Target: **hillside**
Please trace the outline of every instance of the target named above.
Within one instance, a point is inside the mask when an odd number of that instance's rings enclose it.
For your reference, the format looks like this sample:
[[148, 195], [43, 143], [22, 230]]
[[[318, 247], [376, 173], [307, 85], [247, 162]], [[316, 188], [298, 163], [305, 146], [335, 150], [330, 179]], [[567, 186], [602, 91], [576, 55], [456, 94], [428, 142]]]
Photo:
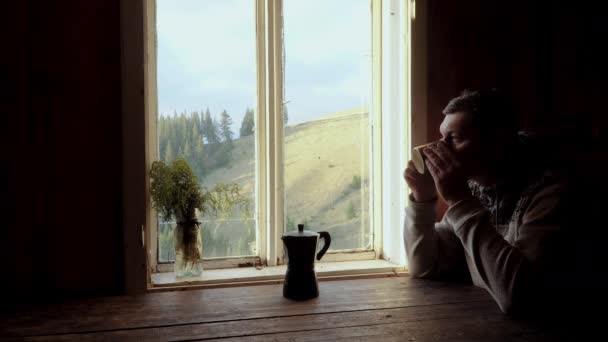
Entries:
[[[287, 225], [289, 229], [295, 229], [297, 223], [305, 223], [308, 230], [328, 230], [333, 237], [332, 246], [337, 249], [363, 247], [361, 232], [361, 221], [368, 227], [369, 189], [369, 126], [367, 113], [361, 108], [324, 116], [318, 119], [287, 127], [285, 134], [285, 176]], [[253, 135], [235, 141], [235, 148], [233, 152], [233, 162], [230, 168], [217, 170], [206, 177], [203, 184], [209, 187], [216, 182], [237, 182], [249, 193], [253, 192], [255, 165]], [[357, 189], [357, 177], [360, 177], [363, 191]]]
[[[286, 210], [286, 230], [296, 229], [298, 223], [305, 223], [306, 229], [317, 231], [324, 230], [330, 232], [332, 239], [331, 250], [371, 247], [371, 236], [364, 234], [369, 227], [369, 170], [370, 166], [369, 140], [371, 135], [367, 111], [362, 108], [321, 116], [314, 120], [286, 127], [284, 155], [285, 168]], [[218, 257], [255, 254], [255, 231], [252, 219], [245, 224], [240, 214], [222, 222], [215, 221], [207, 217], [203, 218], [204, 257]], [[218, 169], [206, 175], [202, 184], [211, 189], [216, 182], [237, 182], [253, 200], [255, 168], [254, 136], [235, 139], [230, 167]], [[170, 227], [165, 226], [162, 230], [159, 252], [162, 260], [172, 260], [172, 239]]]

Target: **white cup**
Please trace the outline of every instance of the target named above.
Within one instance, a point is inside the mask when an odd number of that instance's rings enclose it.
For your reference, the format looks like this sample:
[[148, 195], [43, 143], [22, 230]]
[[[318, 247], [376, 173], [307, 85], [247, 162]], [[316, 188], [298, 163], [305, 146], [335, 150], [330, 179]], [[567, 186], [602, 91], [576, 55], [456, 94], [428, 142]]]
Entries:
[[424, 148], [436, 142], [431, 142], [418, 146], [414, 147], [412, 150], [412, 160], [414, 164], [416, 169], [420, 174], [424, 174], [426, 169], [424, 161], [425, 161], [426, 157], [423, 152]]

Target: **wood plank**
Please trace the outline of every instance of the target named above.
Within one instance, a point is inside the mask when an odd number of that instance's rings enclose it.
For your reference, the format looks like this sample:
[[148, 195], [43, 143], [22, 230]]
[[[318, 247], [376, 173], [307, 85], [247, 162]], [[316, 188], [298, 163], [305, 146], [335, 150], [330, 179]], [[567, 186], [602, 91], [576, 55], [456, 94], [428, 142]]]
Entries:
[[269, 318], [185, 325], [94, 333], [57, 335], [29, 338], [24, 341], [93, 341], [136, 340], [141, 341], [176, 340], [199, 340], [249, 336], [254, 335], [265, 335], [290, 332], [307, 335], [309, 331], [342, 327], [352, 327], [432, 320], [458, 318], [463, 316], [470, 317], [503, 316], [493, 301], [476, 302], [430, 305], [401, 308], [357, 311]]
[[275, 285], [168, 292], [85, 300], [21, 309], [2, 318], [0, 325], [0, 336], [10, 337], [104, 331], [147, 328], [200, 323], [221, 322], [248, 319], [265, 318], [364, 310], [388, 309], [455, 302], [471, 302], [491, 299], [486, 292], [471, 285], [462, 285], [401, 277], [351, 280], [320, 283], [320, 297], [306, 302], [296, 302], [282, 298], [282, 285]]
[[221, 339], [221, 341], [231, 342], [250, 341], [288, 341], [292, 342], [317, 341], [346, 341], [350, 342], [359, 341], [435, 341], [526, 341], [525, 336], [534, 336], [535, 328], [509, 319], [505, 316], [497, 314], [489, 317], [476, 315], [417, 321], [349, 327], [344, 327], [316, 330], [249, 336]]

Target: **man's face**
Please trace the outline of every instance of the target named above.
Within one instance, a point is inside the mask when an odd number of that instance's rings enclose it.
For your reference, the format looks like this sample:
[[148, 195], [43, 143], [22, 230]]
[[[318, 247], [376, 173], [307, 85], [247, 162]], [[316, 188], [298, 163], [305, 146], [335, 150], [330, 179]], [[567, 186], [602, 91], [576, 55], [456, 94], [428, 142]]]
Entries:
[[462, 164], [466, 176], [470, 179], [478, 178], [478, 176], [484, 176], [487, 170], [483, 167], [488, 161], [489, 156], [483, 151], [486, 151], [481, 140], [481, 135], [478, 128], [473, 121], [471, 116], [463, 112], [458, 112], [453, 114], [445, 115], [444, 119], [440, 126], [440, 131], [442, 139], [454, 153]]

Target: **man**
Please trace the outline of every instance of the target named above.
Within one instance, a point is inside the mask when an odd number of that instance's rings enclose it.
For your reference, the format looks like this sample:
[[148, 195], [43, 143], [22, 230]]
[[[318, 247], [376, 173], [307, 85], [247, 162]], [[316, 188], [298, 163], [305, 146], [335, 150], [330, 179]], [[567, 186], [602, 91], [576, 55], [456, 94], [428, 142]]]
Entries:
[[[442, 139], [424, 149], [426, 171], [422, 174], [417, 172], [411, 160], [403, 175], [411, 191], [404, 224], [404, 238], [410, 273], [413, 277], [441, 279], [471, 279], [475, 285], [487, 290], [505, 313], [521, 312], [535, 305], [543, 306], [560, 291], [557, 281], [559, 267], [563, 266], [561, 256], [561, 236], [565, 221], [566, 184], [558, 174], [547, 168], [542, 151], [530, 136], [518, 133], [516, 119], [507, 103], [496, 90], [465, 92], [450, 101], [443, 112], [445, 116], [440, 128]], [[449, 206], [441, 222], [435, 223], [435, 206], [439, 194]]]

